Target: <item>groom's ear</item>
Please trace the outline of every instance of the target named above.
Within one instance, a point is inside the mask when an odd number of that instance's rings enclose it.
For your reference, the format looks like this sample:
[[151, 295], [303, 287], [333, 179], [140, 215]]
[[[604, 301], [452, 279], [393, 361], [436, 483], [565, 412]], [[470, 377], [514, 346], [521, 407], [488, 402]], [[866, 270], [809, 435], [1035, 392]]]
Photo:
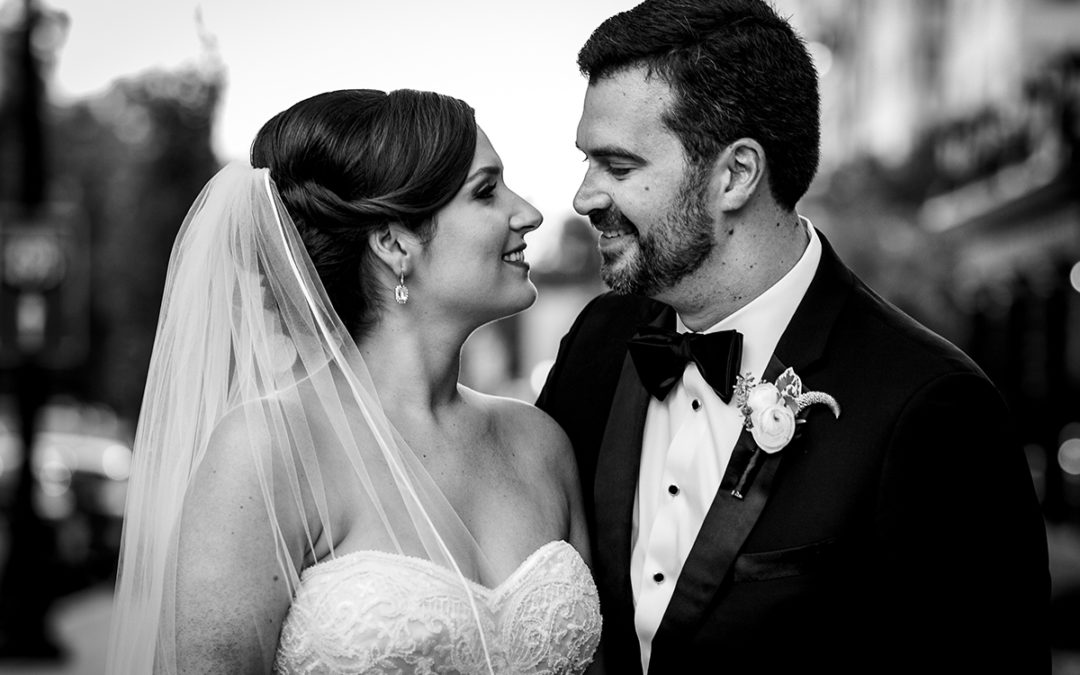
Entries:
[[395, 277], [404, 270], [407, 275], [411, 270], [412, 264], [419, 252], [419, 240], [415, 235], [399, 224], [392, 223], [379, 226], [368, 235], [368, 246], [379, 260], [383, 262], [390, 273]]
[[764, 150], [758, 142], [749, 138], [739, 138], [723, 150], [717, 159], [713, 175], [713, 182], [716, 189], [721, 210], [726, 212], [738, 210], [746, 204], [763, 182], [766, 167]]

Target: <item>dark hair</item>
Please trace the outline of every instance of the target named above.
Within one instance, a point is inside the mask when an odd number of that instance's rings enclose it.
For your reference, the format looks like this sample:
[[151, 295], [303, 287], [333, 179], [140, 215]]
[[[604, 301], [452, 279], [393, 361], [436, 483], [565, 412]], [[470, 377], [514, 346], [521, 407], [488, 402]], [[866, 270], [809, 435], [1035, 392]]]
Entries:
[[660, 76], [674, 92], [674, 101], [663, 121], [681, 141], [690, 161], [699, 167], [711, 163], [730, 142], [745, 136], [759, 141], [765, 152], [772, 194], [780, 205], [791, 210], [807, 189], [818, 167], [820, 137], [819, 98], [816, 72], [804, 42], [784, 20], [763, 0], [646, 0], [632, 9], [610, 17], [594, 31], [577, 56], [579, 68], [591, 83], [631, 68], [644, 67], [648, 76]]
[[251, 166], [268, 168], [336, 312], [349, 330], [358, 338], [376, 321], [384, 299], [374, 279], [377, 259], [367, 244], [368, 234], [389, 223], [400, 223], [426, 240], [433, 234], [435, 212], [451, 200], [464, 183], [475, 153], [477, 131], [473, 109], [463, 101], [436, 93], [411, 90], [385, 92], [367, 89], [334, 91], [310, 97], [277, 114], [260, 129], [251, 147]]

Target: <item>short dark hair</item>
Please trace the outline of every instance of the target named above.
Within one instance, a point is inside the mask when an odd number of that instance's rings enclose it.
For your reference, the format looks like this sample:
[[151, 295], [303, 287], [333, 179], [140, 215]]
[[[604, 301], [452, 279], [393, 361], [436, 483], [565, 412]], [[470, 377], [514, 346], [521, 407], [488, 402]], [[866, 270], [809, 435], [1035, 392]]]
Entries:
[[390, 92], [363, 89], [334, 91], [307, 98], [273, 117], [260, 129], [251, 147], [251, 166], [268, 168], [336, 312], [346, 327], [359, 339], [377, 319], [384, 300], [375, 282], [376, 258], [367, 243], [369, 234], [388, 223], [399, 223], [426, 240], [434, 234], [433, 214], [450, 201], [465, 182], [478, 142], [474, 110], [462, 100], [435, 93], [403, 89]]
[[792, 210], [810, 185], [818, 166], [820, 146], [819, 96], [816, 70], [802, 38], [763, 0], [646, 0], [632, 9], [610, 17], [594, 31], [578, 54], [578, 66], [591, 84], [630, 68], [644, 67], [648, 76], [660, 76], [674, 92], [674, 101], [663, 121], [680, 140], [690, 161], [699, 166], [710, 164], [729, 143], [745, 136], [757, 140], [764, 148], [773, 198], [782, 206]]

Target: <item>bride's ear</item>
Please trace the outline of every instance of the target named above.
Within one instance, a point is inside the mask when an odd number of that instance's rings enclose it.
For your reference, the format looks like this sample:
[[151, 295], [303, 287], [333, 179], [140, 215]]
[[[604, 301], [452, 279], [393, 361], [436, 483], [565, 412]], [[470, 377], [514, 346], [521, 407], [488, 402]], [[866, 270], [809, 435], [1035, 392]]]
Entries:
[[419, 253], [420, 243], [416, 236], [403, 227], [397, 224], [386, 224], [377, 228], [369, 234], [368, 244], [378, 259], [382, 261], [390, 273], [396, 278], [403, 270], [407, 274], [411, 271], [413, 263]]

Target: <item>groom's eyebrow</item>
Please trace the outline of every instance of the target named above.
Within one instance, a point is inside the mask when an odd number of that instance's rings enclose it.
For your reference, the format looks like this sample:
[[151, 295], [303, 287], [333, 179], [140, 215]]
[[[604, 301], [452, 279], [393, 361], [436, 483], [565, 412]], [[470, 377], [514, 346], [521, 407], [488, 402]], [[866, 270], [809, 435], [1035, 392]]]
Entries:
[[615, 146], [602, 146], [586, 149], [578, 145], [578, 149], [582, 151], [587, 157], [607, 160], [618, 159], [644, 164], [646, 161], [643, 157], [622, 148]]

